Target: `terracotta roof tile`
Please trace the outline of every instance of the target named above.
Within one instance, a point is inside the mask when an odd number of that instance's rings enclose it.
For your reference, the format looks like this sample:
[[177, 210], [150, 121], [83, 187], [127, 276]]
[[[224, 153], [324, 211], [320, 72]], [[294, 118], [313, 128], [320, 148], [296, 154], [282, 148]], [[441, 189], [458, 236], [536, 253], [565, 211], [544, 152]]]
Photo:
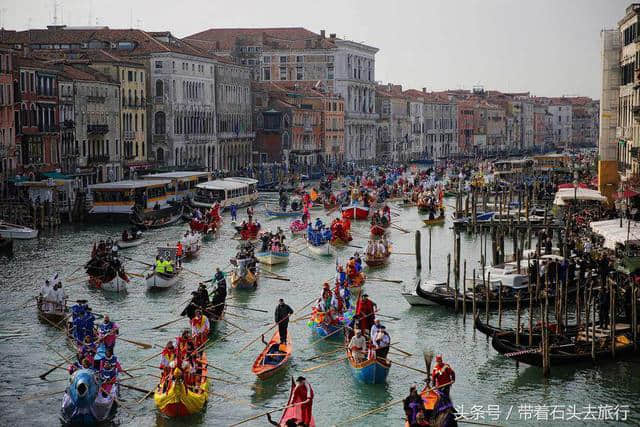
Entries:
[[261, 46], [265, 48], [310, 48], [325, 49], [334, 48], [335, 46], [331, 39], [323, 38], [320, 35], [301, 27], [284, 27], [280, 28], [212, 28], [186, 37], [190, 42], [197, 43], [199, 47], [205, 49], [213, 51], [229, 51], [234, 49], [238, 43], [245, 45]]

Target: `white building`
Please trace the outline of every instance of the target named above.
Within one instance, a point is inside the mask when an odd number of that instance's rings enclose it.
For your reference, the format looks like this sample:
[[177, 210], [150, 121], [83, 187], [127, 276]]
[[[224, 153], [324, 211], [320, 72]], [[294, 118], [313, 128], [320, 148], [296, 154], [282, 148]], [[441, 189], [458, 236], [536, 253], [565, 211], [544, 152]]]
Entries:
[[568, 147], [572, 139], [572, 105], [568, 102], [563, 102], [559, 100], [554, 100], [548, 107], [548, 111], [552, 117], [552, 138], [553, 144], [557, 147]]

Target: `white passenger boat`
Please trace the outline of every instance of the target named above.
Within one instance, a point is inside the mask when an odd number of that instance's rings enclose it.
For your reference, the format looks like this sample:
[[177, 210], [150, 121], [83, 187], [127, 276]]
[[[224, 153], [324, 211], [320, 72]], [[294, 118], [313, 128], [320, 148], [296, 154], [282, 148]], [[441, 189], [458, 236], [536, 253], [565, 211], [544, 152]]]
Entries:
[[0, 236], [5, 238], [20, 239], [30, 239], [37, 238], [38, 234], [38, 230], [23, 226], [0, 221]]
[[198, 207], [211, 208], [217, 201], [222, 209], [227, 209], [232, 205], [236, 205], [236, 207], [242, 207], [257, 203], [258, 196], [257, 185], [258, 181], [254, 179], [242, 177], [232, 177], [219, 180], [214, 180], [196, 185], [196, 192], [191, 205]]
[[256, 257], [260, 263], [268, 265], [273, 265], [287, 263], [289, 259], [289, 252], [263, 251], [265, 252], [257, 252]]

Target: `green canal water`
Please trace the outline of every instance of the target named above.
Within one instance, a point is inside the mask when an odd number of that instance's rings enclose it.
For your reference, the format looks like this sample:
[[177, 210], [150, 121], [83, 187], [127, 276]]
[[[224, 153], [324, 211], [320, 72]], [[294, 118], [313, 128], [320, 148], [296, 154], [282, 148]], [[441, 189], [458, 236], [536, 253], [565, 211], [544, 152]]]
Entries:
[[[442, 354], [455, 370], [457, 379], [451, 395], [457, 407], [476, 421], [500, 425], [588, 425], [598, 423], [619, 404], [618, 417], [628, 417], [627, 424], [640, 424], [640, 365], [636, 362], [623, 362], [595, 368], [589, 365], [552, 368], [552, 378], [543, 380], [540, 369], [516, 364], [496, 353], [484, 335], [474, 334], [470, 316], [466, 321], [441, 307], [410, 307], [401, 295], [404, 286], [412, 288], [416, 277], [414, 256], [392, 255], [391, 264], [375, 272], [376, 276], [404, 280], [403, 284], [367, 282], [366, 291], [384, 314], [402, 319], [384, 321], [394, 342], [415, 356], [406, 358], [392, 355], [398, 362], [423, 369], [423, 348]], [[121, 397], [132, 410], [118, 409], [116, 425], [155, 426], [198, 425], [224, 426], [287, 403], [291, 376], [301, 375], [301, 371], [332, 359], [306, 360], [334, 348], [332, 344], [318, 343], [305, 322], [290, 325], [294, 342], [294, 355], [286, 372], [266, 382], [256, 380], [249, 367], [262, 348], [258, 342], [239, 354], [235, 354], [271, 322], [278, 297], [297, 309], [319, 294], [323, 280], [334, 275], [336, 258], [312, 259], [292, 254], [288, 265], [273, 270], [291, 278], [291, 282], [262, 279], [256, 292], [236, 294], [235, 301], [270, 310], [268, 314], [229, 308], [229, 312], [252, 318], [227, 317], [249, 332], [238, 331], [214, 344], [207, 353], [210, 362], [238, 375], [241, 386], [214, 381], [211, 389], [234, 400], [211, 395], [204, 413], [185, 419], [171, 420], [159, 415], [152, 398], [139, 405], [135, 403], [143, 394], [123, 388]], [[31, 241], [17, 242], [14, 259], [0, 259], [0, 292], [3, 312], [0, 317], [0, 331], [20, 330], [26, 336], [0, 340], [0, 395], [50, 393], [65, 389], [65, 381], [36, 385], [38, 376], [61, 359], [44, 345], [60, 335], [54, 328], [38, 322], [34, 306], [9, 312], [37, 294], [43, 280], [55, 272], [66, 278], [88, 259], [93, 241], [108, 236], [117, 237], [124, 226], [115, 224], [65, 227]], [[184, 320], [157, 331], [150, 328], [176, 318], [200, 278], [185, 272], [177, 286], [165, 292], [147, 292], [142, 278], [133, 278], [127, 295], [112, 295], [89, 289], [85, 280], [64, 285], [70, 299], [87, 298], [96, 313], [107, 313], [120, 324], [122, 337], [162, 345], [187, 325]], [[345, 361], [304, 374], [315, 390], [314, 413], [317, 426], [328, 426], [405, 396], [411, 384], [419, 383], [423, 375], [396, 365], [392, 367], [386, 384], [374, 386], [360, 385], [353, 378]], [[414, 229], [422, 230], [423, 278], [446, 279], [446, 258], [453, 248], [452, 224], [432, 228], [432, 270], [428, 270], [427, 249], [430, 234], [414, 208], [396, 211], [395, 223], [413, 233], [390, 229], [394, 252], [414, 252]], [[21, 401], [14, 397], [0, 397], [0, 421], [1, 425], [58, 426], [61, 394], [47, 398]], [[224, 267], [234, 254], [237, 242], [230, 239], [234, 231], [225, 213], [225, 222], [215, 241], [205, 243], [198, 259], [184, 265], [210, 278], [216, 267]], [[188, 225], [184, 224], [146, 233], [147, 243], [122, 252], [132, 258], [151, 262], [158, 245], [175, 244]], [[395, 405], [386, 411], [360, 420], [350, 425], [403, 426], [402, 405]], [[146, 351], [119, 340], [115, 351], [125, 368], [159, 351], [158, 347]], [[467, 261], [469, 275], [480, 259], [480, 239], [463, 234], [462, 255]], [[262, 203], [255, 214], [265, 228], [288, 227], [289, 219], [267, 220]], [[353, 224], [354, 245], [365, 246], [368, 224], [361, 222]], [[128, 383], [151, 389], [157, 380], [148, 376]], [[67, 356], [72, 354], [61, 338], [50, 345]], [[339, 249], [339, 260], [344, 263], [355, 249]], [[140, 273], [145, 268], [136, 262], [127, 262], [127, 270]], [[49, 375], [48, 380], [63, 379], [66, 373], [58, 371]], [[268, 425], [264, 418], [245, 424], [249, 426]], [[232, 325], [222, 325], [221, 336], [234, 331]], [[513, 324], [513, 314], [506, 314], [504, 324]], [[211, 372], [215, 377], [226, 377], [221, 372]], [[147, 364], [157, 366], [157, 358]], [[609, 420], [611, 426], [622, 422]]]

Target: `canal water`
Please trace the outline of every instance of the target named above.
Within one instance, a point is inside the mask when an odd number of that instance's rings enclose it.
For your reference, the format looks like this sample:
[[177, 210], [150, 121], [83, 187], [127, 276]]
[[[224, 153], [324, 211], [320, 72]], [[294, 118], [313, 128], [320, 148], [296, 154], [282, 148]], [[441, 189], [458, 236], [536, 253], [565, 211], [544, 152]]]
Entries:
[[[501, 425], [587, 425], [617, 413], [619, 418], [626, 416], [628, 424], [640, 424], [640, 364], [626, 361], [594, 368], [588, 365], [553, 367], [550, 380], [542, 380], [541, 369], [513, 363], [495, 352], [484, 335], [473, 333], [471, 317], [465, 321], [444, 308], [410, 307], [401, 295], [404, 287], [411, 288], [416, 278], [415, 257], [408, 255], [392, 255], [390, 264], [372, 274], [381, 277], [404, 280], [402, 284], [367, 282], [366, 291], [382, 313], [402, 320], [383, 319], [394, 343], [414, 356], [405, 358], [395, 354], [389, 356], [401, 363], [423, 369], [422, 351], [426, 349], [441, 355], [456, 371], [456, 382], [451, 391], [454, 403], [465, 415], [480, 422]], [[315, 390], [314, 411], [317, 426], [328, 426], [404, 397], [412, 384], [420, 384], [423, 374], [393, 365], [385, 385], [367, 386], [355, 382], [345, 361], [302, 374], [302, 370], [332, 360], [328, 358], [307, 359], [334, 348], [333, 344], [317, 343], [305, 322], [290, 324], [295, 350], [290, 366], [280, 375], [264, 382], [255, 379], [249, 368], [263, 346], [257, 342], [244, 351], [236, 353], [273, 321], [273, 310], [280, 297], [296, 310], [320, 294], [322, 281], [334, 275], [336, 258], [314, 259], [292, 254], [288, 265], [273, 270], [292, 279], [288, 282], [262, 278], [256, 292], [234, 295], [234, 302], [269, 310], [269, 314], [229, 307], [229, 312], [249, 318], [226, 317], [249, 332], [242, 332], [227, 324], [220, 327], [220, 335], [233, 334], [214, 343], [207, 352], [209, 362], [237, 375], [237, 379], [213, 370], [209, 374], [243, 384], [228, 384], [213, 380], [212, 390], [223, 396], [211, 395], [205, 412], [186, 419], [170, 420], [159, 414], [151, 398], [138, 405], [141, 393], [123, 388], [121, 397], [130, 410], [119, 408], [115, 422], [119, 425], [154, 426], [194, 425], [228, 425], [267, 410], [286, 405], [291, 376], [305, 375]], [[94, 240], [120, 235], [123, 225], [106, 224], [63, 228], [54, 233], [45, 233], [37, 240], [16, 243], [14, 259], [0, 259], [0, 292], [1, 298], [0, 335], [18, 330], [25, 336], [0, 340], [0, 395], [43, 395], [65, 389], [65, 380], [42, 385], [36, 377], [61, 360], [46, 344], [68, 356], [72, 354], [56, 330], [37, 321], [34, 304], [11, 312], [36, 296], [43, 280], [57, 271], [64, 279], [84, 276], [84, 269], [76, 270], [88, 260]], [[109, 314], [121, 327], [122, 337], [162, 346], [188, 324], [185, 319], [158, 331], [151, 328], [176, 318], [201, 278], [185, 272], [177, 286], [165, 292], [147, 292], [142, 278], [133, 278], [127, 295], [115, 295], [89, 289], [85, 280], [65, 281], [65, 289], [71, 301], [85, 297], [97, 313]], [[453, 249], [452, 223], [432, 228], [432, 268], [429, 272], [427, 254], [429, 234], [415, 208], [395, 210], [394, 223], [412, 233], [389, 229], [394, 252], [414, 253], [414, 229], [422, 230], [423, 278], [446, 280], [447, 256]], [[43, 398], [21, 401], [14, 397], [0, 397], [0, 423], [4, 425], [57, 426], [62, 394]], [[230, 239], [234, 232], [227, 213], [223, 226], [214, 242], [205, 243], [198, 259], [184, 265], [189, 269], [210, 278], [217, 267], [225, 268], [238, 243]], [[188, 225], [182, 224], [146, 233], [147, 243], [122, 252], [129, 257], [151, 263], [158, 245], [175, 244]], [[385, 411], [358, 420], [350, 425], [403, 426], [401, 403]], [[133, 366], [161, 349], [144, 350], [119, 340], [115, 350], [124, 368]], [[462, 257], [467, 259], [468, 275], [479, 266], [480, 238], [462, 235]], [[264, 227], [288, 229], [289, 219], [267, 220], [263, 203], [256, 207], [256, 216]], [[353, 222], [354, 245], [365, 246], [369, 229], [366, 222]], [[157, 379], [149, 376], [128, 382], [147, 389], [153, 388]], [[128, 260], [126, 270], [142, 274], [145, 266]], [[340, 248], [338, 258], [343, 264], [356, 248]], [[63, 370], [49, 374], [49, 380], [66, 378]], [[245, 425], [268, 425], [264, 417]], [[511, 313], [502, 321], [508, 325], [514, 322]], [[157, 367], [158, 357], [146, 364]], [[608, 420], [607, 424], [618, 425], [621, 421]]]

